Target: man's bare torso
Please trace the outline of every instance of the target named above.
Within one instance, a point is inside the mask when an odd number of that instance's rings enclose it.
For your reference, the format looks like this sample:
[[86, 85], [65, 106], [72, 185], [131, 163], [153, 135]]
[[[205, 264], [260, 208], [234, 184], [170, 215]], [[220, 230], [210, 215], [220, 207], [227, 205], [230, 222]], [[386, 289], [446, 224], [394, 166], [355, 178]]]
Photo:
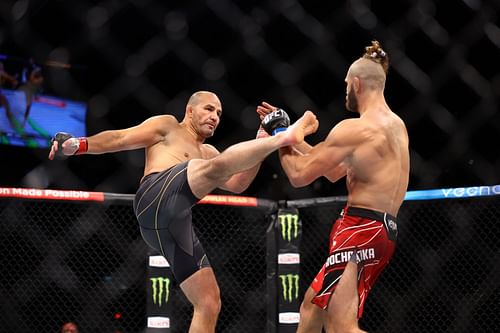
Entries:
[[217, 151], [211, 146], [203, 143], [201, 139], [197, 140], [186, 128], [177, 122], [165, 121], [165, 126], [168, 127], [165, 134], [160, 141], [146, 148], [145, 155], [145, 166], [144, 175], [165, 170], [179, 163], [192, 159], [207, 159], [217, 155]]
[[351, 156], [346, 159], [347, 173], [348, 205], [362, 207], [387, 212], [396, 216], [405, 196], [409, 179], [409, 166], [408, 135], [403, 122], [398, 116], [391, 112], [382, 111], [363, 115], [358, 121], [362, 122], [369, 134], [367, 139], [355, 149]]

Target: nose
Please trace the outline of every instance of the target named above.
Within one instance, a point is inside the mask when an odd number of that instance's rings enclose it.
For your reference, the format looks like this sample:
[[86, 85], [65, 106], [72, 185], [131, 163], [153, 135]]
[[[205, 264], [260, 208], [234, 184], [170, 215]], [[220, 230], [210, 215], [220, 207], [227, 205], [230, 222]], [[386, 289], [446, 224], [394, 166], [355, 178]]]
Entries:
[[212, 113], [211, 115], [210, 113], [210, 120], [211, 120], [216, 123], [218, 123], [219, 119], [219, 117], [216, 113]]

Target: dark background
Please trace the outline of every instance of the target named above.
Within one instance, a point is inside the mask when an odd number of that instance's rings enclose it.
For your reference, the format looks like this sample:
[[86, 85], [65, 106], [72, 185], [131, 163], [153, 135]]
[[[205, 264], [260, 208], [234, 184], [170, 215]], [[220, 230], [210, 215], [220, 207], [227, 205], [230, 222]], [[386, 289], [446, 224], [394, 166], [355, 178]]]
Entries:
[[[409, 190], [499, 184], [500, 170], [499, 148], [500, 120], [498, 109], [500, 93], [500, 3], [494, 0], [348, 1], [289, 0], [275, 1], [155, 1], [149, 0], [115, 1], [20, 0], [0, 2], [0, 53], [9, 56], [3, 61], [10, 74], [19, 73], [25, 60], [31, 57], [43, 67], [45, 94], [85, 101], [89, 106], [87, 124], [89, 135], [105, 130], [133, 126], [154, 115], [172, 113], [181, 121], [188, 97], [196, 90], [212, 90], [222, 99], [224, 113], [218, 131], [208, 142], [222, 150], [234, 143], [255, 137], [258, 121], [254, 107], [264, 100], [283, 107], [294, 121], [305, 109], [313, 110], [321, 121], [318, 133], [308, 138], [309, 143], [319, 143], [339, 120], [354, 116], [345, 110], [345, 75], [350, 63], [358, 58], [372, 39], [378, 39], [392, 60], [386, 88], [386, 98], [392, 109], [406, 121], [410, 137], [412, 169]], [[142, 174], [143, 150], [95, 156], [89, 155], [74, 157], [64, 161], [47, 161], [47, 150], [0, 146], [1, 165], [0, 186], [95, 190], [122, 193], [134, 193]], [[345, 194], [344, 179], [334, 185], [321, 178], [306, 188], [292, 189], [279, 166], [276, 153], [265, 161], [256, 180], [244, 194], [273, 199], [291, 199]], [[55, 63], [71, 64], [69, 69], [50, 66]]]

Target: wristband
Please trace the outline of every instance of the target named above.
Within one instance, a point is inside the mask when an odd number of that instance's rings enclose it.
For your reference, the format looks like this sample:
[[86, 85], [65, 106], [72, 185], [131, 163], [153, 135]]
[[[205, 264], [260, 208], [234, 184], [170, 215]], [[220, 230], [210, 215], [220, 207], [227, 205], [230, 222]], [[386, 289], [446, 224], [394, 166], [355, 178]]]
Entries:
[[79, 146], [76, 152], [75, 151], [75, 155], [83, 154], [87, 152], [88, 150], [88, 141], [86, 137], [81, 137], [77, 138], [77, 139], [79, 143]]
[[281, 127], [274, 129], [272, 133], [273, 136], [280, 132], [286, 131], [288, 129], [285, 127]]

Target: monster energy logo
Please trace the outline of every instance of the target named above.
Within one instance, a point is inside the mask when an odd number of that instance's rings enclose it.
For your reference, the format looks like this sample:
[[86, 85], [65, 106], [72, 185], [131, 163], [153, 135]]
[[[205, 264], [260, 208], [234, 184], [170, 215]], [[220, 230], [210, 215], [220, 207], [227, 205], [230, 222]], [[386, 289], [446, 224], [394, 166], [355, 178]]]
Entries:
[[163, 302], [168, 303], [170, 290], [170, 279], [165, 277], [157, 277], [153, 278], [150, 278], [152, 285], [152, 290], [153, 302], [156, 306], [157, 303], [161, 308]]
[[278, 215], [281, 227], [281, 234], [283, 239], [288, 241], [289, 242], [293, 239], [291, 238], [296, 239], [298, 235], [298, 214], [285, 214], [281, 215]]
[[290, 302], [290, 303], [294, 300], [298, 299], [299, 293], [299, 275], [297, 274], [287, 274], [285, 275], [279, 275], [281, 282], [283, 292], [283, 296], [284, 300]]

